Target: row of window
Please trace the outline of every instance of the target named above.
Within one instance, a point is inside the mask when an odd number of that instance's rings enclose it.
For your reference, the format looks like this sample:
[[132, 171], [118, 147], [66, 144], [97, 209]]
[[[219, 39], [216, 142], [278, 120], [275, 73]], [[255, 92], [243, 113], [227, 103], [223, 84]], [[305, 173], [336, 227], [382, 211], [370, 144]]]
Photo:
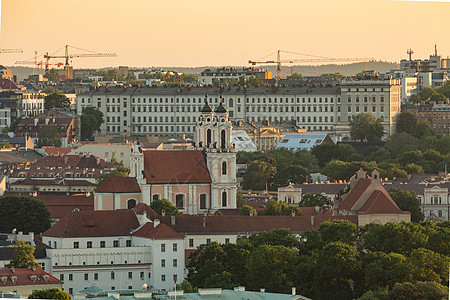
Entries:
[[[355, 107], [355, 112], [360, 112], [360, 106], [355, 106], [354, 109]], [[364, 112], [368, 112], [368, 107], [366, 106], [364, 106], [363, 109]], [[375, 113], [376, 111], [376, 106], [372, 106], [372, 112]], [[348, 106], [348, 112], [352, 112], [352, 106]], [[381, 106], [380, 108], [380, 112], [384, 112], [384, 106]]]
[[[93, 273], [91, 278], [96, 281], [99, 280], [99, 273]], [[90, 274], [88, 273], [84, 273], [83, 277], [85, 281], [91, 280], [90, 279]], [[116, 275], [114, 271], [111, 271], [110, 274], [110, 278], [111, 280], [115, 280], [116, 279]], [[74, 280], [74, 274], [69, 273], [67, 277], [69, 282]], [[145, 279], [145, 272], [143, 272], [141, 271], [139, 275], [141, 276], [139, 278], [143, 280]], [[128, 273], [128, 279], [133, 279], [133, 272], [131, 271], [129, 272]], [[59, 277], [60, 280], [63, 281], [65, 280], [65, 274], [60, 274]], [[148, 275], [148, 278], [151, 278], [151, 273], [149, 271]], [[175, 264], [177, 263], [175, 262], [174, 262]]]
[[[178, 263], [177, 259], [173, 259], [172, 262], [172, 267], [177, 267], [178, 265]], [[161, 259], [161, 267], [164, 268], [166, 267], [166, 261], [165, 259]]]
[[[99, 244], [99, 248], [106, 248], [106, 241], [100, 241]], [[120, 247], [120, 241], [118, 240], [114, 240], [113, 243], [113, 247]], [[93, 242], [91, 241], [87, 241], [86, 244], [86, 248], [93, 248]], [[80, 248], [80, 244], [78, 241], [74, 241], [76, 242], [73, 242], [73, 248]], [[131, 247], [131, 240], [126, 240], [126, 247]], [[49, 244], [51, 247], [51, 243], [49, 240]]]
[[[376, 98], [375, 96], [371, 97], [364, 96], [363, 99], [364, 103], [367, 103], [370, 99], [372, 102], [376, 102]], [[355, 102], [358, 103], [360, 102], [360, 96], [355, 96]], [[347, 102], [350, 103], [352, 102], [352, 97], [350, 96], [347, 97]], [[384, 102], [384, 96], [381, 96], [380, 98], [380, 102]]]
[[[189, 238], [188, 243], [189, 248], [194, 248], [195, 244], [194, 246], [194, 239], [190, 239]], [[226, 244], [230, 243], [230, 239], [229, 238], [225, 238], [225, 244]], [[210, 244], [211, 243], [211, 239], [209, 238], [206, 239], [206, 244]]]

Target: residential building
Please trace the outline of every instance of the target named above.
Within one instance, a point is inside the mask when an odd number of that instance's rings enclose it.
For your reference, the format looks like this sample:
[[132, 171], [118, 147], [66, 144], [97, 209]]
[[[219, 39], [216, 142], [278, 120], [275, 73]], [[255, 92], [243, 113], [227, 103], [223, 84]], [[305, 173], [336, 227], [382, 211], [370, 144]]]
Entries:
[[10, 268], [6, 268], [0, 269], [0, 298], [5, 298], [21, 296], [26, 298], [35, 290], [41, 289], [62, 288], [63, 282], [50, 274], [36, 267], [28, 268], [16, 268], [12, 267]]
[[448, 104], [423, 103], [419, 105], [407, 105], [406, 111], [413, 113], [416, 117], [418, 121], [428, 121], [432, 130], [437, 134], [440, 135], [450, 134], [450, 105]]
[[18, 181], [9, 182], [8, 186], [8, 190], [12, 192], [17, 192], [26, 194], [35, 192], [39, 193], [54, 194], [73, 194], [86, 193], [93, 192], [96, 186], [93, 182], [81, 179], [65, 180], [61, 180], [61, 178], [52, 179], [46, 178], [40, 178], [26, 177], [28, 178], [17, 180]]
[[[29, 117], [33, 117], [44, 112], [44, 94], [38, 92], [22, 90], [8, 90], [0, 92], [0, 130], [10, 126], [13, 121], [21, 117], [25, 118]], [[1, 78], [0, 81], [1, 84]]]
[[131, 142], [125, 142], [121, 143], [107, 143], [85, 144], [81, 145], [71, 150], [69, 154], [77, 155], [81, 154], [85, 155], [90, 154], [105, 160], [110, 163], [113, 158], [118, 162], [122, 162], [125, 167], [130, 167], [130, 163], [132, 144]]
[[323, 143], [330, 143], [335, 144], [329, 133], [287, 133], [279, 143], [275, 149], [285, 149], [293, 151], [306, 150], [311, 150], [314, 146], [319, 145]]
[[42, 127], [46, 125], [51, 125], [56, 127], [59, 135], [61, 139], [61, 147], [68, 147], [72, 145], [75, 140], [74, 118], [54, 118], [50, 117], [48, 118], [24, 118], [20, 120], [16, 128], [15, 132], [15, 136], [19, 137], [23, 137], [30, 136], [35, 140], [35, 144], [37, 144], [39, 139], [39, 132]]
[[272, 72], [268, 71], [264, 69], [252, 67], [224, 67], [220, 68], [210, 68], [206, 69], [200, 73], [199, 77], [199, 81], [204, 84], [209, 85], [216, 83], [227, 83], [231, 80], [239, 80], [240, 77], [258, 76], [262, 79], [272, 79]]
[[296, 204], [300, 203], [304, 194], [320, 194], [327, 197], [330, 201], [334, 201], [339, 191], [343, 191], [347, 188], [348, 184], [345, 182], [339, 181], [341, 182], [325, 182], [327, 183], [319, 182], [297, 184], [291, 183], [285, 187], [279, 187], [277, 196], [278, 200], [291, 204]]
[[418, 92], [418, 81], [417, 77], [416, 77], [405, 76], [400, 78], [401, 88], [401, 103], [405, 103], [409, 98], [412, 94], [414, 94]]
[[95, 183], [95, 179], [101, 174], [108, 173], [115, 169], [115, 165], [92, 155], [55, 155], [43, 157], [36, 162], [29, 165], [21, 166], [16, 167], [10, 174], [7, 182], [12, 183], [26, 178], [30, 178], [33, 180], [47, 180], [50, 182], [53, 180], [63, 181], [78, 180], [85, 180], [92, 183]]
[[241, 130], [233, 130], [232, 133], [232, 143], [234, 144], [236, 151], [254, 152], [258, 150], [257, 149], [255, 145], [246, 132], [247, 131]]
[[127, 289], [132, 290], [141, 289], [145, 283], [149, 288], [171, 290], [174, 285], [174, 274], [180, 282], [184, 279], [184, 237], [167, 226], [160, 223], [155, 219], [151, 222], [145, 214], [137, 214], [132, 210], [113, 210], [88, 212], [76, 211], [71, 213], [57, 223], [43, 234], [42, 242], [52, 247], [46, 251], [51, 262], [51, 273], [56, 277], [64, 280], [64, 290], [72, 294], [94, 285], [105, 290], [114, 290]]
[[[218, 105], [222, 98], [228, 109], [230, 120], [234, 122], [242, 121], [251, 122], [268, 122], [274, 125], [289, 123], [291, 127], [312, 131], [331, 132], [337, 135], [341, 139], [349, 135], [348, 117], [364, 112], [369, 112], [382, 119], [387, 137], [393, 133], [393, 124], [400, 107], [400, 81], [396, 80], [352, 81], [337, 87], [295, 87], [291, 86], [253, 87], [209, 87], [207, 91], [210, 96], [209, 103]], [[192, 137], [199, 117], [198, 115], [206, 90], [198, 87], [101, 87], [77, 95], [77, 113], [81, 113], [83, 108], [89, 106], [97, 107], [104, 114], [105, 122], [101, 127], [99, 135], [162, 135], [171, 136], [185, 134]], [[347, 102], [348, 96], [353, 97], [353, 101]], [[258, 148], [258, 141], [253, 141]], [[344, 96], [346, 101], [340, 101]]]
[[450, 65], [448, 65], [449, 58], [444, 58], [440, 55], [438, 55], [437, 48], [435, 44], [435, 50], [434, 55], [430, 55], [428, 59], [423, 60], [419, 59], [411, 60], [411, 56], [409, 60], [405, 59], [400, 61], [400, 70], [413, 70], [417, 72], [430, 72], [442, 70], [450, 70]]
[[353, 117], [362, 113], [371, 113], [376, 119], [380, 119], [384, 129], [385, 137], [391, 136], [395, 131], [395, 121], [401, 107], [401, 90], [400, 79], [390, 79], [388, 80], [357, 80], [353, 81], [343, 80], [341, 84], [341, 92], [338, 100], [338, 127], [336, 130], [337, 139], [340, 140], [347, 135], [350, 129], [349, 124]]

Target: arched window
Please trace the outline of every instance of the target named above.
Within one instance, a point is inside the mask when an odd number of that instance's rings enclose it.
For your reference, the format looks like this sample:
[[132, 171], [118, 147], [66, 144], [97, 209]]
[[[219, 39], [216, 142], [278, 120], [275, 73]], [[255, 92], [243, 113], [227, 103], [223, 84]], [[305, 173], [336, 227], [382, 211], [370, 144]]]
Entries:
[[224, 148], [226, 148], [226, 132], [227, 131], [223, 130], [221, 132], [221, 146], [222, 150]]
[[159, 194], [153, 194], [152, 197], [153, 202], [155, 200], [159, 200], [161, 197], [161, 195]]
[[227, 205], [227, 195], [226, 191], [223, 191], [222, 194], [222, 207], [226, 207]]
[[127, 202], [127, 209], [132, 209], [136, 206], [137, 202], [135, 199], [129, 199]]
[[208, 129], [207, 132], [207, 140], [206, 147], [210, 147], [209, 146], [211, 142], [211, 129]]
[[184, 210], [185, 208], [184, 204], [185, 196], [184, 194], [177, 194], [175, 198], [176, 202], [176, 207], [179, 209]]
[[227, 173], [227, 164], [224, 160], [224, 162], [222, 162], [222, 175], [226, 175]]
[[207, 209], [207, 194], [200, 194], [200, 209]]

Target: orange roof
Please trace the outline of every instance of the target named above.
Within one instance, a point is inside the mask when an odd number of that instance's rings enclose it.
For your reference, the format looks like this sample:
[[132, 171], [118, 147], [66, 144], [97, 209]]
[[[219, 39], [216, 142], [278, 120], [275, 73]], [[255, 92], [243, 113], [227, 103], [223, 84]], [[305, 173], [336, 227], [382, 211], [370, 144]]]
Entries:
[[45, 236], [64, 237], [113, 236], [129, 235], [130, 231], [139, 227], [139, 223], [133, 210], [112, 210], [110, 211], [76, 211], [69, 214], [60, 220], [43, 234]]
[[141, 215], [145, 213], [143, 212], [146, 212], [148, 217], [151, 217], [152, 219], [156, 218], [156, 219], [158, 218], [158, 214], [151, 208], [146, 204], [144, 203], [138, 203], [133, 209], [136, 213]]
[[96, 190], [96, 192], [120, 193], [140, 193], [141, 190], [137, 182], [135, 177], [129, 177], [111, 176], [104, 181]]
[[360, 178], [357, 183], [345, 197], [345, 198], [342, 203], [339, 207], [339, 210], [344, 210], [351, 211], [353, 207], [360, 198], [363, 193], [364, 193], [371, 183], [371, 179], [367, 178]]
[[400, 209], [393, 200], [387, 192], [379, 191], [381, 190], [375, 190], [371, 195], [362, 207], [358, 211], [358, 213], [374, 214], [393, 213], [407, 213], [409, 212], [404, 212], [400, 210]]
[[[0, 281], [0, 287], [5, 286], [15, 286], [34, 285], [57, 284], [63, 285], [62, 281], [54, 277], [49, 273], [46, 272], [41, 269], [37, 268], [36, 267], [34, 271], [32, 268], [15, 268], [14, 270], [10, 268], [4, 268], [0, 270], [0, 278], [7, 277], [6, 282]], [[12, 277], [18, 277], [14, 284]], [[33, 282], [33, 275], [37, 277]], [[48, 277], [46, 281], [47, 275]]]
[[134, 236], [153, 239], [167, 239], [176, 238], [181, 239], [185, 237], [181, 234], [180, 234], [165, 224], [160, 224], [155, 227], [153, 223], [149, 222], [142, 227], [138, 230], [132, 234]]
[[209, 173], [202, 151], [198, 150], [172, 150], [162, 151], [144, 151], [144, 167], [147, 183], [211, 183], [211, 179]]

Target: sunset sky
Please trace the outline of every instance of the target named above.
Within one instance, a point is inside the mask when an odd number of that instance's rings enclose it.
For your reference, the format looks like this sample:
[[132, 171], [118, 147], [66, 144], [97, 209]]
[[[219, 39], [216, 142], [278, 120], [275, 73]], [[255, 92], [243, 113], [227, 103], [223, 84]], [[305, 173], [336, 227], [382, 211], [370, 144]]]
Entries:
[[[2, 54], [0, 64], [11, 65], [17, 60], [26, 60], [32, 58], [36, 49], [41, 55], [46, 52], [53, 53], [66, 44], [98, 52], [116, 52], [117, 58], [73, 59], [74, 67], [100, 67], [124, 65], [133, 66], [194, 66], [217, 65], [247, 65], [248, 59], [258, 59], [279, 49], [328, 57], [374, 57], [378, 60], [397, 61], [407, 57], [406, 50], [412, 47], [415, 58], [427, 58], [434, 50], [434, 44], [438, 44], [438, 52], [444, 56], [450, 56], [450, 3], [417, 1], [367, 0], [316, 0], [312, 1], [298, 0], [167, 0], [163, 1], [138, 0], [1, 0], [1, 48], [23, 48], [23, 54]], [[284, 58], [302, 57], [290, 55]]]

